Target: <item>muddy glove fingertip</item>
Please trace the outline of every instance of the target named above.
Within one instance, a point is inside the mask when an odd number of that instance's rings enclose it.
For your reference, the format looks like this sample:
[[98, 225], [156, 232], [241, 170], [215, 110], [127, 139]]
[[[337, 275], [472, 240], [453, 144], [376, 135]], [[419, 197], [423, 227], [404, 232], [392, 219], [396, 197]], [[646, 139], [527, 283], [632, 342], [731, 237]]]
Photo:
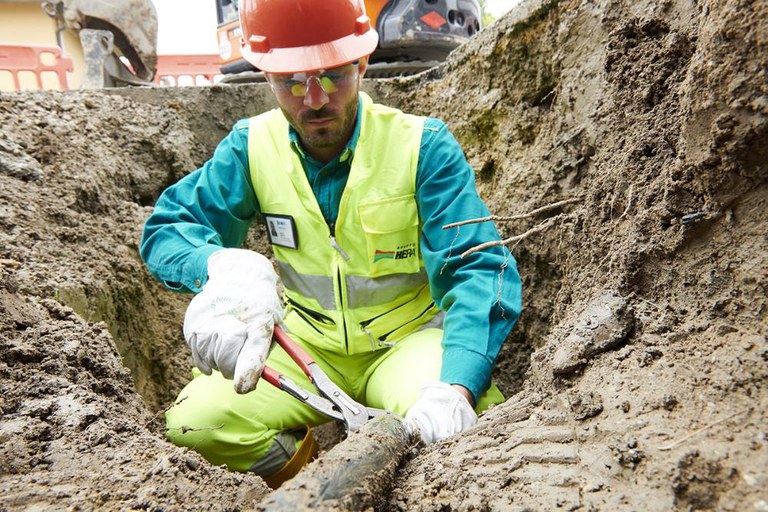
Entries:
[[265, 323], [259, 322], [253, 323], [246, 328], [246, 339], [236, 361], [234, 376], [234, 386], [236, 393], [245, 394], [255, 389], [263, 371], [268, 356], [272, 346], [273, 321], [270, 317]]

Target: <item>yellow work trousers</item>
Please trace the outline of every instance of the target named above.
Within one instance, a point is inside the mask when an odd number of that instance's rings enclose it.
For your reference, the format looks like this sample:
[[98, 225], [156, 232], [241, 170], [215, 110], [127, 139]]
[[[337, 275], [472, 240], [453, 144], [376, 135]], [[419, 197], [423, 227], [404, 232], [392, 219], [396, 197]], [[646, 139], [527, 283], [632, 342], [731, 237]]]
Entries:
[[[194, 449], [215, 465], [225, 465], [235, 471], [246, 471], [268, 451], [276, 435], [281, 432], [320, 425], [331, 419], [261, 379], [254, 391], [241, 396], [234, 391], [233, 382], [215, 371], [209, 377], [196, 371], [196, 375], [181, 392], [174, 406], [166, 412], [167, 435], [174, 444]], [[299, 338], [292, 336], [310, 355], [335, 383], [356, 400], [367, 406], [391, 410], [402, 417], [416, 400], [423, 385], [430, 380], [438, 380], [440, 375], [442, 329], [430, 328], [410, 334], [391, 348], [352, 356], [319, 349]], [[280, 346], [274, 346], [266, 364], [308, 390], [316, 391], [302, 371]], [[501, 403], [504, 399], [494, 384], [479, 400], [476, 409], [480, 413], [493, 403]]]

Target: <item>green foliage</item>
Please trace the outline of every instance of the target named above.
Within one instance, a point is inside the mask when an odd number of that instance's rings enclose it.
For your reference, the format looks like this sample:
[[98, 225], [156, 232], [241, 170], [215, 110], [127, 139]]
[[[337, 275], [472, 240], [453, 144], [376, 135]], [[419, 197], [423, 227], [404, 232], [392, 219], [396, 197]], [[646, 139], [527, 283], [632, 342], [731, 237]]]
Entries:
[[532, 144], [535, 140], [538, 133], [537, 127], [533, 124], [517, 124], [514, 128], [515, 134], [517, 139], [524, 145], [528, 145]]
[[538, 25], [547, 20], [550, 15], [551, 11], [557, 7], [560, 0], [551, 0], [534, 11], [524, 20], [516, 24], [512, 29], [510, 35], [514, 37]]
[[481, 11], [481, 24], [483, 28], [489, 26], [496, 21], [495, 17], [491, 13], [487, 12], [486, 8], [487, 0], [479, 0]]

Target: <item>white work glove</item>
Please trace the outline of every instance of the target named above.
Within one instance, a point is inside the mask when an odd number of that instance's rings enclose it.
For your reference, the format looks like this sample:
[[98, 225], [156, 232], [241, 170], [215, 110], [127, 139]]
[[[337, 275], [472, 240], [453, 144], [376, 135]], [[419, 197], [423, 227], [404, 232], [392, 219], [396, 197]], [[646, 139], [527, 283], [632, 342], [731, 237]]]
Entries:
[[256, 252], [240, 249], [223, 249], [212, 254], [208, 259], [208, 279], [201, 292], [192, 299], [186, 311], [183, 328], [184, 336], [191, 350], [194, 363], [203, 373], [210, 375], [213, 368], [219, 370], [226, 379], [234, 379], [235, 390], [239, 393], [246, 393], [254, 389], [262, 372], [271, 347], [274, 325], [282, 320], [282, 306], [276, 290], [277, 277], [269, 260]]
[[419, 398], [408, 411], [405, 417], [405, 426], [413, 436], [417, 431], [424, 443], [428, 445], [432, 443], [462, 432], [477, 423], [477, 416], [473, 408], [467, 400], [457, 389], [450, 385], [442, 382], [429, 382], [423, 387]]

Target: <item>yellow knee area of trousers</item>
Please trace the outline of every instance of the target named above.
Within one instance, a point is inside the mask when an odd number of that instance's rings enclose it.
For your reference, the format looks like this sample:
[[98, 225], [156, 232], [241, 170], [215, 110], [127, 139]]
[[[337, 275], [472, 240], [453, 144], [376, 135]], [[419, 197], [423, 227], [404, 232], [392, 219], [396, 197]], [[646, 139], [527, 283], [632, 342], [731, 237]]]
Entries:
[[166, 412], [167, 437], [174, 444], [195, 450], [214, 465], [226, 464], [231, 470], [245, 471], [267, 449], [271, 440], [277, 434], [258, 421], [247, 420], [238, 411], [239, 396], [224, 387], [232, 388], [232, 383], [215, 372], [210, 376], [202, 375], [193, 379], [181, 392], [174, 406]]
[[[317, 425], [329, 421], [328, 417], [314, 410], [262, 379], [255, 390], [242, 396], [234, 391], [233, 382], [215, 371], [209, 376], [193, 370], [194, 377], [180, 393], [175, 405], [166, 412], [167, 436], [174, 444], [194, 449], [210, 462], [217, 465], [225, 464], [228, 468], [238, 471], [247, 471], [267, 453], [280, 432]], [[300, 367], [281, 349], [277, 348], [271, 352], [267, 362], [269, 366], [308, 389], [313, 389]], [[317, 354], [309, 347], [310, 354], [317, 360]]]
[[234, 391], [232, 381], [225, 379], [218, 371], [209, 376], [199, 375], [189, 382], [179, 395], [175, 405], [166, 412], [167, 436], [172, 443], [195, 450], [211, 463], [217, 465], [225, 465], [231, 470], [246, 471], [268, 451], [276, 435], [283, 430], [291, 428], [290, 422], [278, 421], [283, 415], [289, 419], [296, 417], [295, 425], [307, 425], [307, 418], [298, 414], [295, 409], [305, 407], [293, 398], [264, 381], [258, 384], [256, 391], [245, 395], [239, 395]]
[[[439, 380], [442, 363], [442, 330], [433, 328], [415, 332], [399, 341], [397, 345], [385, 354], [370, 368], [366, 392], [366, 399], [369, 406], [387, 409], [403, 416], [418, 398], [422, 387], [428, 382]], [[475, 409], [478, 413], [484, 412], [491, 404], [503, 403], [504, 398], [497, 386], [493, 384], [479, 399]]]

